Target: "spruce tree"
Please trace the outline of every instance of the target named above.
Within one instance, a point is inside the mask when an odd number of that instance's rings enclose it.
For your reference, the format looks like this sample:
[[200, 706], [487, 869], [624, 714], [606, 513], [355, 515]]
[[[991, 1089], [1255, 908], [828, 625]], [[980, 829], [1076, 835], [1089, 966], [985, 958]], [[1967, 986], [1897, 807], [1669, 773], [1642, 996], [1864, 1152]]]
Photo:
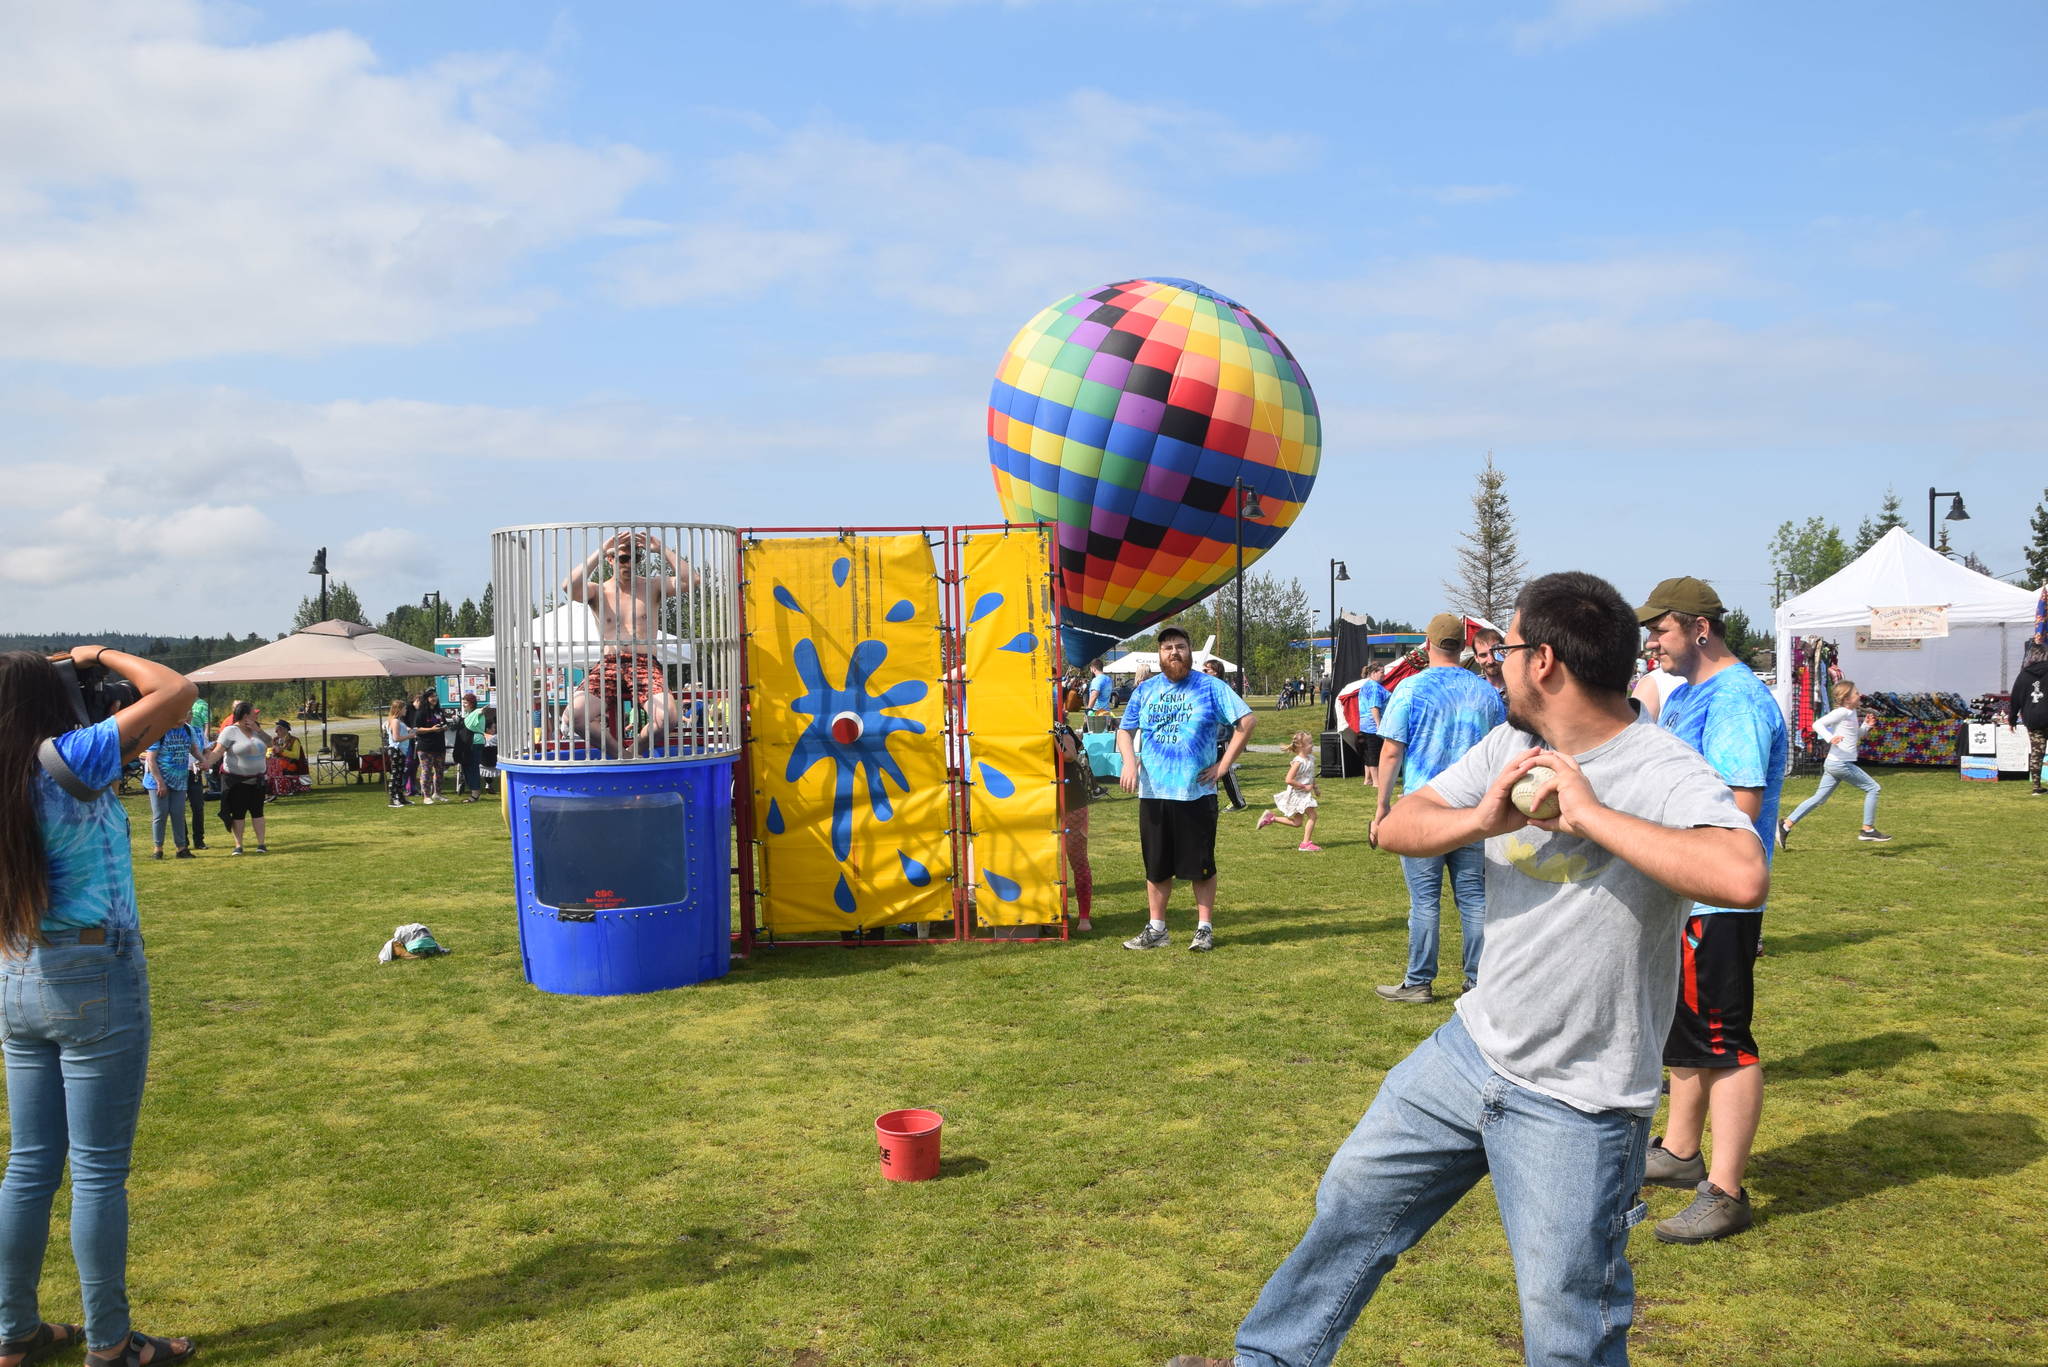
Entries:
[[2026, 587], [2038, 588], [2048, 583], [2048, 491], [2044, 491], [2043, 499], [2032, 515], [2030, 523], [2032, 539], [2026, 551]]
[[1477, 475], [1477, 486], [1472, 497], [1474, 520], [1472, 529], [1462, 535], [1466, 544], [1457, 549], [1460, 583], [1445, 582], [1443, 587], [1454, 608], [1466, 615], [1484, 617], [1505, 629], [1525, 577], [1526, 565], [1519, 557], [1514, 518], [1504, 490], [1505, 474], [1495, 466], [1489, 451], [1484, 469]]
[[1905, 526], [1900, 498], [1894, 488], [1888, 487], [1879, 515], [1875, 520], [1865, 519], [1860, 522], [1852, 555], [1860, 556], [1893, 528]]

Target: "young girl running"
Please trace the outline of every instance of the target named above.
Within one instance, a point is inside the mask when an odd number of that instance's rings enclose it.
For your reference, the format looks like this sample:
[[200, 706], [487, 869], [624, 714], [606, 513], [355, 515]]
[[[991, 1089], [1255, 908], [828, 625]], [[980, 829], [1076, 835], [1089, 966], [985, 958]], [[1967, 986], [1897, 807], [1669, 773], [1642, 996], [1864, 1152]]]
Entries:
[[1294, 757], [1286, 774], [1286, 788], [1274, 796], [1276, 810], [1263, 813], [1258, 823], [1259, 830], [1276, 823], [1302, 828], [1302, 838], [1297, 848], [1304, 852], [1322, 852], [1313, 839], [1317, 820], [1318, 792], [1315, 780], [1314, 737], [1303, 730], [1292, 735], [1289, 748]]
[[1780, 825], [1780, 847], [1788, 847], [1792, 828], [1830, 798], [1837, 785], [1846, 782], [1864, 791], [1864, 807], [1859, 840], [1865, 842], [1885, 842], [1891, 838], [1874, 827], [1880, 785], [1859, 766], [1860, 739], [1867, 721], [1856, 709], [1862, 698], [1852, 681], [1843, 680], [1833, 685], [1829, 693], [1837, 707], [1813, 723], [1813, 733], [1830, 747], [1824, 762], [1823, 776], [1816, 792], [1792, 812]]

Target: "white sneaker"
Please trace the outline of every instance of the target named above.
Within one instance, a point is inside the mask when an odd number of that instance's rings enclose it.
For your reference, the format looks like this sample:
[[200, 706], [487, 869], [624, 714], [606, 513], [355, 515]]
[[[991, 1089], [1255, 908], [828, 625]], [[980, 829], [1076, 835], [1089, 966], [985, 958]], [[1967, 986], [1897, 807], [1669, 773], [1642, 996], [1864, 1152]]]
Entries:
[[1125, 942], [1123, 947], [1129, 950], [1147, 950], [1167, 947], [1170, 943], [1170, 936], [1166, 929], [1153, 927], [1149, 925], [1138, 935]]

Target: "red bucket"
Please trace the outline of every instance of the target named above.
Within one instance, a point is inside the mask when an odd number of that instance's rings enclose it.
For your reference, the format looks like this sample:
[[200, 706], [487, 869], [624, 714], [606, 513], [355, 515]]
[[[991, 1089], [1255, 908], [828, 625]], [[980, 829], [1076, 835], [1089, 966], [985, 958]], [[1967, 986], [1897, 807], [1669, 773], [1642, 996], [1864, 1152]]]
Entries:
[[882, 1175], [888, 1180], [906, 1182], [930, 1180], [939, 1174], [943, 1117], [935, 1111], [924, 1109], [903, 1109], [882, 1114], [876, 1121]]

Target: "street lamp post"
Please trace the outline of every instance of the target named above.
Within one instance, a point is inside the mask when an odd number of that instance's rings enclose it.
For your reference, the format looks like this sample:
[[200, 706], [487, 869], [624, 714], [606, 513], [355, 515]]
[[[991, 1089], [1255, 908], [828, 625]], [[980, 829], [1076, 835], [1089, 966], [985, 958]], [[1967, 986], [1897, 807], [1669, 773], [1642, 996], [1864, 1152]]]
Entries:
[[[326, 622], [329, 613], [327, 580], [328, 572], [325, 546], [316, 550], [309, 572], [320, 578], [320, 598], [319, 621]], [[329, 711], [327, 681], [323, 679], [321, 683], [321, 710], [322, 732], [320, 753], [329, 753], [330, 747], [327, 715]]]
[[1236, 602], [1235, 651], [1238, 674], [1238, 691], [1243, 694], [1247, 684], [1244, 626], [1244, 566], [1243, 521], [1249, 515], [1255, 522], [1264, 515], [1257, 490], [1248, 490], [1241, 477], [1234, 480], [1234, 535], [1236, 555]]
[[1928, 492], [1928, 530], [1927, 543], [1931, 548], [1936, 544], [1935, 525], [1936, 521], [1935, 512], [1936, 500], [1941, 497], [1952, 497], [1952, 504], [1942, 520], [1949, 521], [1969, 520], [1969, 515], [1966, 511], [1959, 491], [1939, 491], [1930, 485]]
[[1335, 659], [1337, 611], [1336, 588], [1338, 582], [1350, 582], [1350, 577], [1344, 561], [1332, 558], [1329, 562], [1330, 570], [1329, 595], [1329, 614], [1327, 622], [1329, 679], [1333, 692], [1335, 687], [1334, 671]]

